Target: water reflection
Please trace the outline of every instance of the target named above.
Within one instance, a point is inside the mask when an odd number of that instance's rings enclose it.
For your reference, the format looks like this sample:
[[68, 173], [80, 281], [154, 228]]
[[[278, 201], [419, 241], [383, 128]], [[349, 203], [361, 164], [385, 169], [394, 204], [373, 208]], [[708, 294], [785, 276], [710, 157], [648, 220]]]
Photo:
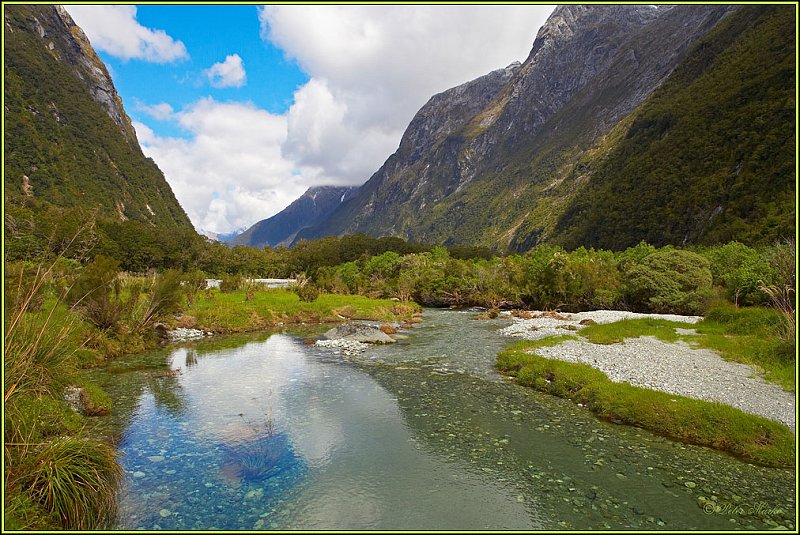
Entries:
[[298, 337], [280, 334], [210, 340], [127, 359], [95, 374], [115, 399], [114, 413], [101, 421], [100, 430], [120, 430], [127, 478], [121, 504], [120, 529], [514, 529], [605, 528], [726, 529], [770, 526], [764, 518], [736, 517], [703, 514], [699, 499], [758, 499], [787, 509], [780, 521], [793, 517], [794, 501], [784, 490], [793, 484], [793, 472], [757, 468], [701, 448], [690, 448], [638, 430], [604, 423], [569, 403], [505, 383], [492, 372], [494, 353], [509, 341], [493, 334], [499, 324], [474, 322], [465, 314], [433, 311], [407, 344], [371, 349], [354, 362], [322, 349], [303, 345]]

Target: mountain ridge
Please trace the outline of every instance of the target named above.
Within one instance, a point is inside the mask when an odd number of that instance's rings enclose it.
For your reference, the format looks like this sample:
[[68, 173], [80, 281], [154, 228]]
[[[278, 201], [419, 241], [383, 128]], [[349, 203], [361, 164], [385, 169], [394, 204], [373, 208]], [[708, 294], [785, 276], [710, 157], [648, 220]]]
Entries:
[[[458, 96], [488, 80], [482, 77], [432, 97], [411, 121], [398, 148], [350, 201], [341, 205], [322, 225], [301, 231], [296, 240], [361, 232], [376, 236], [387, 235], [446, 245], [470, 243], [516, 252], [546, 242], [618, 247], [647, 238], [663, 244], [683, 241], [642, 230], [633, 221], [624, 241], [584, 240], [589, 235], [567, 231], [570, 224], [560, 216], [578, 200], [600, 164], [620, 144], [624, 145], [637, 112], [688, 58], [694, 60], [703, 53], [694, 46], [721, 23], [734, 15], [739, 24], [726, 26], [731, 42], [744, 39], [743, 29], [755, 23], [756, 11], [748, 6], [682, 5], [653, 8], [645, 6], [568, 6], [557, 8], [539, 32], [528, 57], [497, 84], [487, 83], [476, 100], [464, 102]], [[774, 7], [770, 12], [785, 19], [791, 10]], [[755, 66], [772, 60], [765, 57], [749, 60]], [[692, 243], [703, 243], [703, 235], [695, 233]], [[437, 131], [437, 120], [448, 127]]]

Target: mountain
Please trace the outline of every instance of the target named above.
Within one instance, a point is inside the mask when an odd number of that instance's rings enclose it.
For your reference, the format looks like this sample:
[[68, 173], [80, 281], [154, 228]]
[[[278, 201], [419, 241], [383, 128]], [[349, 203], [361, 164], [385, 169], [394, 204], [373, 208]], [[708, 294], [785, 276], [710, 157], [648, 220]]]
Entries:
[[36, 212], [51, 206], [78, 208], [97, 212], [98, 217], [119, 221], [135, 220], [152, 227], [192, 229], [189, 220], [156, 164], [142, 153], [134, 129], [105, 66], [94, 51], [84, 33], [61, 6], [43, 5], [8, 5], [4, 7], [5, 113], [5, 141], [4, 200], [7, 206], [24, 206]]
[[286, 208], [277, 214], [267, 219], [260, 221], [230, 241], [230, 245], [247, 245], [262, 248], [266, 246], [273, 247], [291, 244], [297, 234], [301, 229], [318, 224], [326, 218], [341, 204], [351, 198], [357, 191], [358, 187], [345, 187], [321, 186], [307, 189], [305, 193]]
[[794, 235], [793, 174], [794, 135], [794, 12], [790, 6], [677, 5], [673, 6], [560, 5], [538, 32], [528, 59], [432, 97], [407, 127], [398, 149], [353, 197], [317, 226], [300, 232], [297, 239], [356, 233], [397, 236], [428, 243], [485, 245], [500, 250], [524, 251], [542, 242], [620, 248], [646, 240], [655, 244], [704, 243], [733, 239], [761, 242]]
[[243, 227], [228, 233], [218, 233], [202, 229], [197, 230], [199, 234], [211, 240], [224, 243], [228, 243], [234, 239], [247, 229], [247, 227]]

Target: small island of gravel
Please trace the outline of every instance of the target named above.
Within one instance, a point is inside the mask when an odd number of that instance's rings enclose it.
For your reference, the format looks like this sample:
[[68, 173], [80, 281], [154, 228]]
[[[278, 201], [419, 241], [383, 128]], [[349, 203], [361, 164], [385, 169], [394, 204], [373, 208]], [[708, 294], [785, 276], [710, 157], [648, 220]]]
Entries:
[[703, 317], [660, 314], [643, 314], [624, 311], [599, 310], [572, 314], [566, 313], [553, 314], [531, 313], [529, 318], [513, 317], [514, 323], [500, 331], [505, 335], [521, 337], [527, 340], [538, 340], [575, 331], [576, 339], [567, 339], [555, 346], [536, 348], [536, 354], [543, 357], [587, 364], [603, 372], [613, 381], [703, 400], [727, 404], [748, 413], [765, 417], [782, 423], [795, 430], [795, 399], [793, 394], [765, 381], [749, 365], [726, 361], [713, 350], [691, 347], [690, 342], [694, 329], [675, 328], [685, 339], [667, 343], [652, 336], [643, 336], [608, 345], [592, 343], [579, 335], [579, 331], [590, 324], [607, 324], [625, 320], [649, 318], [691, 324], [697, 323]]

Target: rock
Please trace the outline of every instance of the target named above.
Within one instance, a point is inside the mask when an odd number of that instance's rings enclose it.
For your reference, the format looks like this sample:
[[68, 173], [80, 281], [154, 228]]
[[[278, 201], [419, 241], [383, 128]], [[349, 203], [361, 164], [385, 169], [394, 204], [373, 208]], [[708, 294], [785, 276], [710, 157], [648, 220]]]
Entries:
[[696, 487], [696, 483], [692, 481], [688, 481], [684, 483], [685, 487], [692, 489]]
[[397, 329], [391, 325], [386, 324], [379, 326], [379, 330], [384, 333], [388, 335], [392, 335], [397, 333]]
[[584, 319], [579, 322], [579, 325], [595, 325], [597, 324], [594, 320], [590, 319], [586, 318], [588, 319]]
[[149, 456], [146, 458], [152, 462], [160, 462], [164, 460], [164, 456], [158, 455], [154, 456]]
[[343, 340], [364, 343], [378, 344], [393, 343], [396, 341], [380, 330], [368, 325], [353, 323], [345, 323], [327, 331], [323, 336], [326, 340]]
[[163, 518], [165, 518], [171, 515], [172, 514], [171, 511], [170, 511], [166, 509], [162, 509], [159, 511], [159, 515]]
[[76, 412], [80, 414], [84, 414], [85, 409], [82, 397], [83, 389], [75, 385], [71, 385], [64, 388], [63, 398], [66, 403]]
[[136, 471], [133, 473], [133, 477], [136, 478], [144, 478], [146, 474], [144, 472], [138, 471]]

